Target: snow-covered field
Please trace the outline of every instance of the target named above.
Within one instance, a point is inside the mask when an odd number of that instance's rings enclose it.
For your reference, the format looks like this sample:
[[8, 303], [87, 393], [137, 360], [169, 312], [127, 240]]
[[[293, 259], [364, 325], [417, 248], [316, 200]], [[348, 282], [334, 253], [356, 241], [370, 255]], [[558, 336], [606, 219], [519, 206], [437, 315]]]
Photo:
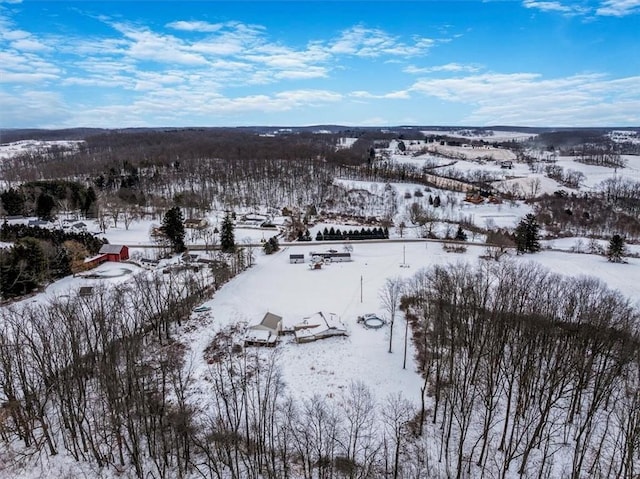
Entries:
[[0, 144], [0, 160], [17, 156], [26, 152], [54, 147], [58, 147], [66, 149], [75, 148], [84, 141], [78, 140], [24, 140], [10, 143]]
[[[392, 354], [388, 353], [389, 325], [377, 330], [366, 329], [356, 322], [358, 315], [373, 313], [388, 320], [389, 315], [382, 306], [379, 293], [387, 278], [410, 278], [420, 269], [432, 265], [484, 261], [477, 258], [485, 252], [485, 247], [469, 245], [465, 253], [446, 253], [439, 242], [390, 242], [375, 244], [353, 244], [352, 262], [330, 264], [319, 270], [309, 270], [309, 252], [327, 249], [317, 245], [290, 246], [271, 256], [258, 255], [257, 264], [225, 285], [206, 305], [211, 307], [212, 320], [202, 327], [188, 333], [187, 343], [191, 343], [193, 361], [203, 378], [206, 374], [203, 352], [218, 330], [231, 323], [242, 322], [257, 325], [267, 311], [282, 316], [285, 322], [294, 323], [318, 311], [333, 312], [339, 316], [349, 332], [348, 338], [331, 338], [308, 344], [297, 344], [286, 338], [279, 347], [279, 360], [289, 391], [300, 397], [308, 397], [314, 394], [330, 397], [337, 396], [352, 380], [361, 380], [371, 387], [379, 399], [392, 392], [402, 391], [405, 396], [414, 401], [418, 400], [421, 381], [413, 362], [413, 349], [409, 346], [407, 370], [402, 370], [403, 356], [404, 322], [401, 315], [397, 316], [394, 328]], [[617, 289], [633, 301], [640, 301], [640, 259], [630, 258], [628, 264], [612, 264], [603, 256], [544, 251], [536, 255], [512, 256], [510, 261], [539, 263], [554, 272], [572, 276], [595, 275], [612, 288]], [[305, 254], [306, 264], [289, 264], [289, 256], [293, 253]], [[344, 244], [340, 243], [334, 247], [340, 251]], [[404, 260], [410, 267], [400, 267]]]

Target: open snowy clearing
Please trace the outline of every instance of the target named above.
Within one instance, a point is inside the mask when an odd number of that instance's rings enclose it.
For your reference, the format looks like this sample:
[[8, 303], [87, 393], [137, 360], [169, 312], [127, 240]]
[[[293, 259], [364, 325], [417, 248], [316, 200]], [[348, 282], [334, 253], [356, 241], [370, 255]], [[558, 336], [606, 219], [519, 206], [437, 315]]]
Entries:
[[[361, 380], [371, 387], [379, 399], [390, 393], [401, 391], [409, 400], [418, 401], [421, 382], [413, 363], [413, 348], [409, 345], [407, 369], [402, 370], [404, 322], [400, 313], [395, 320], [392, 353], [388, 354], [389, 338], [389, 325], [375, 331], [357, 323], [358, 316], [371, 312], [388, 321], [389, 315], [380, 304], [379, 292], [388, 277], [410, 278], [421, 268], [436, 264], [484, 261], [477, 258], [485, 252], [485, 247], [469, 245], [465, 254], [446, 253], [440, 243], [431, 242], [405, 243], [390, 242], [378, 244], [354, 244], [353, 262], [329, 264], [318, 270], [309, 270], [309, 252], [327, 249], [317, 245], [291, 246], [271, 256], [258, 255], [257, 264], [228, 283], [204, 304], [212, 309], [201, 317], [200, 327], [190, 331], [182, 339], [191, 346], [194, 370], [197, 378], [203, 379], [207, 369], [202, 353], [219, 329], [233, 323], [258, 324], [267, 311], [282, 316], [285, 322], [294, 323], [319, 311], [336, 313], [348, 329], [349, 337], [327, 339], [307, 344], [296, 344], [286, 336], [278, 349], [278, 360], [289, 390], [301, 398], [316, 394], [331, 397], [338, 395], [352, 381]], [[535, 255], [512, 256], [510, 260], [536, 262], [557, 273], [577, 276], [596, 275], [611, 288], [619, 290], [634, 302], [640, 298], [640, 259], [630, 258], [628, 264], [612, 264], [602, 256], [545, 251]], [[289, 264], [290, 253], [305, 254], [306, 264]], [[409, 267], [401, 267], [404, 257]]]

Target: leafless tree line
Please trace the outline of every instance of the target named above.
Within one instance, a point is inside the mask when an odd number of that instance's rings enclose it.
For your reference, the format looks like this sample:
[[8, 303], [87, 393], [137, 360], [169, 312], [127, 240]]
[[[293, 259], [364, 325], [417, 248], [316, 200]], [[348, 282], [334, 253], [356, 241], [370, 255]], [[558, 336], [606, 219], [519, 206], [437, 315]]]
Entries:
[[447, 477], [510, 477], [516, 474], [526, 477], [615, 477], [633, 479], [640, 471], [640, 362], [638, 329], [640, 314], [619, 293], [609, 290], [598, 280], [587, 278], [565, 278], [551, 273], [536, 265], [505, 262], [484, 262], [477, 265], [436, 266], [418, 273], [413, 279], [403, 305], [412, 325], [418, 353], [417, 358], [424, 379], [422, 405], [418, 423], [419, 430], [433, 438], [432, 460], [445, 465]]
[[15, 459], [57, 454], [63, 450], [78, 461], [87, 461], [99, 468], [108, 467], [117, 470], [131, 470], [138, 477], [175, 477], [184, 475], [190, 463], [191, 445], [189, 439], [192, 410], [185, 400], [190, 372], [184, 356], [184, 346], [171, 335], [172, 326], [188, 317], [194, 304], [210, 289], [208, 275], [186, 272], [167, 275], [135, 274], [127, 284], [110, 288], [95, 288], [90, 296], [61, 296], [47, 304], [19, 303], [0, 311], [0, 439], [4, 445], [21, 446]]

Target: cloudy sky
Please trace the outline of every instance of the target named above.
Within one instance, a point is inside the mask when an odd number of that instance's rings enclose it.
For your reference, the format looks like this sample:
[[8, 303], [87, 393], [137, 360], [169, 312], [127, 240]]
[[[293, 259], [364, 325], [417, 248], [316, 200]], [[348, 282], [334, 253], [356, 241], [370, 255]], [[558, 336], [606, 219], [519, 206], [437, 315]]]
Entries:
[[418, 125], [640, 126], [640, 0], [537, 0], [359, 1], [150, 1], [0, 1], [0, 127], [79, 127], [297, 125], [337, 124], [354, 126]]

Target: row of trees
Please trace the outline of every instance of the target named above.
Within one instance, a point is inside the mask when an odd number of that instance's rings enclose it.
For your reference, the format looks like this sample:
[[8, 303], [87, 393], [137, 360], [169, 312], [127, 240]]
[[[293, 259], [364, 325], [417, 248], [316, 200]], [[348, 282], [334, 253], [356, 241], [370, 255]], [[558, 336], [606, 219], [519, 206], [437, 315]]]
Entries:
[[334, 240], [338, 241], [343, 240], [357, 240], [380, 239], [389, 239], [389, 232], [387, 227], [364, 228], [354, 230], [342, 231], [341, 229], [332, 227], [328, 228], [325, 227], [323, 231], [318, 231], [316, 238], [317, 241], [329, 241]]

